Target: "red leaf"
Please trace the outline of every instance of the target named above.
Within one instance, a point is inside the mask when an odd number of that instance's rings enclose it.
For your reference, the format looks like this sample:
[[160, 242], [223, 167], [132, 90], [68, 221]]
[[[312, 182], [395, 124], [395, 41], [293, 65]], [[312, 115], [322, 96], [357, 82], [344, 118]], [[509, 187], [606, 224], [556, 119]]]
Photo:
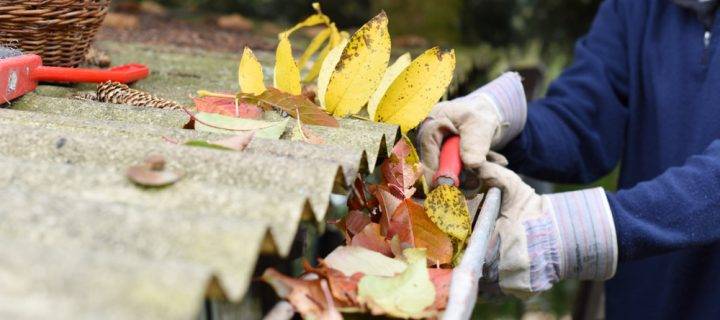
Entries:
[[415, 182], [419, 179], [422, 174], [421, 168], [419, 164], [413, 165], [407, 164], [404, 158], [400, 158], [394, 154], [381, 165], [381, 171], [386, 184], [392, 193], [399, 198], [410, 198], [415, 193], [416, 189], [414, 186]]
[[245, 101], [239, 101], [236, 106], [236, 99], [231, 98], [208, 96], [204, 97], [197, 98], [193, 98], [197, 112], [215, 113], [227, 116], [252, 119], [258, 119], [262, 117], [262, 110], [257, 105], [249, 103]]
[[358, 210], [354, 210], [349, 212], [345, 218], [347, 231], [349, 231], [351, 235], [356, 235], [362, 232], [367, 225], [371, 223], [369, 216], [363, 212]]
[[392, 214], [396, 209], [403, 199], [398, 197], [394, 195], [387, 186], [381, 185], [372, 185], [368, 187], [370, 192], [374, 195], [378, 202], [380, 211], [381, 213], [380, 222], [382, 229], [382, 233], [386, 235], [388, 234], [389, 224]]
[[392, 238], [395, 234], [399, 237], [401, 244], [409, 244], [416, 248], [427, 248], [427, 257], [431, 265], [439, 265], [451, 263], [453, 252], [453, 248], [449, 237], [438, 228], [427, 215], [423, 206], [416, 203], [411, 199], [405, 199], [398, 207], [393, 214], [390, 223], [390, 228], [387, 236]]
[[449, 293], [452, 276], [452, 269], [428, 268], [430, 279], [433, 283], [435, 287], [436, 293], [435, 301], [432, 307], [436, 310], [444, 310], [447, 306], [448, 301], [449, 297]]
[[299, 95], [293, 95], [270, 87], [260, 95], [255, 95], [242, 93], [237, 96], [245, 100], [257, 101], [285, 111], [288, 114], [306, 124], [333, 127], [339, 127], [338, 121], [327, 113], [314, 103], [308, 100], [305, 96]]
[[352, 238], [351, 245], [363, 247], [369, 249], [387, 256], [392, 257], [393, 255], [389, 244], [381, 233], [381, 228], [379, 224], [375, 223], [370, 223], [365, 226], [361, 232], [357, 234]]

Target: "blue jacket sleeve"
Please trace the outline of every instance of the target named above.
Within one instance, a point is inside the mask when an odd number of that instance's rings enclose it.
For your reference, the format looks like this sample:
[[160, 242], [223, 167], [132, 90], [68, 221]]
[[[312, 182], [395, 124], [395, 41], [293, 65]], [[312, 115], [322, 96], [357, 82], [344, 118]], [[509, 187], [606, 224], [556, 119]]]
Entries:
[[576, 44], [574, 62], [550, 87], [545, 98], [535, 101], [529, 106], [527, 122], [522, 133], [501, 151], [509, 159], [511, 168], [523, 174], [553, 182], [584, 183], [598, 179], [612, 170], [620, 158], [628, 115], [627, 107], [628, 81], [626, 27], [620, 0], [609, 0], [602, 4], [589, 33]]
[[669, 169], [655, 179], [637, 184], [634, 188], [607, 194], [617, 232], [620, 260], [636, 259], [669, 252], [675, 250], [717, 243], [720, 239], [720, 174], [720, 139], [716, 139], [702, 154], [691, 157], [683, 166]]

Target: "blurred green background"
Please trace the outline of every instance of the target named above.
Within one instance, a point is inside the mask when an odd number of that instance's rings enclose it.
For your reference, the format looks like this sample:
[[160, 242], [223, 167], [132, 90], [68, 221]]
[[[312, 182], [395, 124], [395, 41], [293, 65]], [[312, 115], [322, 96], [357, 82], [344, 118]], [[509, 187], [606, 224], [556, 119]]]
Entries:
[[[563, 68], [571, 62], [574, 42], [588, 30], [601, 0], [358, 0], [353, 1], [320, 1], [324, 12], [332, 18], [341, 29], [350, 29], [358, 27], [380, 11], [385, 9], [390, 19], [390, 31], [393, 37], [394, 44], [402, 42], [427, 47], [438, 44], [458, 49], [459, 54], [480, 56], [482, 63], [474, 66], [466, 80], [453, 94], [458, 95], [471, 91], [508, 69], [523, 70], [526, 83], [531, 82], [534, 88], [528, 91], [528, 96], [539, 97], [543, 95], [549, 82], [560, 74]], [[269, 21], [284, 27], [292, 24], [313, 13], [310, 5], [314, 0], [156, 0], [164, 7], [182, 12], [185, 17], [196, 17], [239, 14], [254, 21]], [[525, 302], [507, 298], [486, 298], [477, 306], [474, 318], [500, 318], [549, 319], [567, 317], [571, 312], [579, 286], [579, 282], [567, 281], [555, 287], [552, 291]], [[610, 190], [614, 190], [617, 173], [615, 172], [593, 184], [603, 186]], [[562, 185], [554, 187], [555, 191], [566, 191], [585, 186]]]

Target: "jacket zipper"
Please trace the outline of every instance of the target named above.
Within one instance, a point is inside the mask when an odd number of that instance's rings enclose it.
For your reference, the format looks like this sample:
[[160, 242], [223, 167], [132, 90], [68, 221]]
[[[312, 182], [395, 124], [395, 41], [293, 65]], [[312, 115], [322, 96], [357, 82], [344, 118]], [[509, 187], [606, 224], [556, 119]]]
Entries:
[[702, 58], [702, 64], [706, 64], [708, 63], [709, 53], [709, 46], [712, 39], [712, 33], [710, 30], [706, 30], [704, 34], [704, 38], [703, 40], [704, 46]]

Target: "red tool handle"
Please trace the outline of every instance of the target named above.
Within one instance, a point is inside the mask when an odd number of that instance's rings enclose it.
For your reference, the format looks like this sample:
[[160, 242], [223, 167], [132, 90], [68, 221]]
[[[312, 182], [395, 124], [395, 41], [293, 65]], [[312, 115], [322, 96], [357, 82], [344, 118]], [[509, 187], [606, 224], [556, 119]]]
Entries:
[[438, 168], [433, 178], [433, 182], [436, 184], [444, 184], [458, 186], [460, 181], [459, 176], [462, 169], [462, 163], [460, 153], [460, 136], [456, 135], [446, 138], [440, 150], [439, 164]]
[[71, 68], [41, 66], [36, 68], [32, 71], [31, 78], [36, 81], [57, 82], [81, 82], [100, 83], [110, 81], [125, 83], [133, 82], [144, 78], [148, 76], [149, 70], [147, 66], [140, 64], [127, 64], [107, 69], [93, 69]]

